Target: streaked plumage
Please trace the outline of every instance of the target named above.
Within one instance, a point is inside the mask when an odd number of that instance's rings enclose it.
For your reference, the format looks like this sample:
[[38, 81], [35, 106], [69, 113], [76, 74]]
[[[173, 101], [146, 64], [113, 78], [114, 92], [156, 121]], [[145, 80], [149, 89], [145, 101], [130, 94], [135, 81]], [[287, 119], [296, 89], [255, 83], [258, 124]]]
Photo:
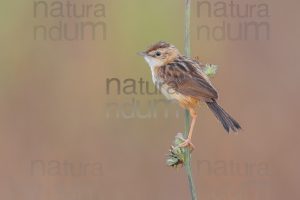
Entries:
[[144, 56], [151, 69], [153, 82], [168, 99], [175, 99], [184, 107], [190, 110], [192, 117], [196, 117], [196, 109], [200, 101], [206, 103], [223, 125], [227, 132], [231, 131], [236, 131], [241, 128], [239, 124], [217, 104], [218, 94], [207, 76], [202, 70], [203, 65], [198, 61], [184, 56], [177, 50], [175, 46], [165, 42], [158, 42], [140, 54]]

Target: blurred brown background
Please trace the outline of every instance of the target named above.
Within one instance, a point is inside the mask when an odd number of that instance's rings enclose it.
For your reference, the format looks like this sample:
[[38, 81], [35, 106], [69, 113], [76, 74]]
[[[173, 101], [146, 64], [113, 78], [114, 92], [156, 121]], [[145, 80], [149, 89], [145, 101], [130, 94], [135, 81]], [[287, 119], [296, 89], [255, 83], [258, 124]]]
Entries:
[[[178, 106], [162, 101], [163, 97], [159, 95], [141, 94], [137, 81], [141, 78], [153, 88], [148, 67], [142, 58], [135, 53], [160, 40], [167, 40], [183, 50], [183, 1], [165, 0], [142, 1], [138, 0], [122, 1], [69, 1], [80, 12], [82, 6], [92, 5], [83, 17], [68, 16], [66, 5], [68, 1], [43, 1], [35, 9], [35, 1], [2, 1], [0, 9], [1, 36], [0, 59], [0, 198], [7, 200], [88, 200], [109, 199], [113, 200], [190, 199], [184, 170], [168, 168], [165, 164], [165, 155], [177, 132], [182, 132], [184, 128], [183, 112]], [[192, 12], [192, 54], [205, 62], [219, 65], [219, 70], [213, 81], [220, 94], [220, 104], [240, 122], [244, 130], [238, 135], [228, 135], [206, 107], [200, 108], [200, 115], [195, 131], [193, 141], [197, 148], [193, 154], [193, 172], [199, 199], [222, 200], [240, 200], [299, 199], [299, 132], [299, 66], [299, 1], [249, 1], [232, 1], [240, 6], [240, 12], [245, 13], [246, 6], [254, 5], [252, 16], [244, 17], [230, 16], [229, 1], [213, 1], [199, 8], [199, 1], [193, 1]], [[81, 23], [94, 23], [101, 22], [96, 32], [96, 38], [91, 38], [91, 31], [84, 32], [83, 37], [68, 41], [63, 37], [56, 40], [49, 38], [49, 29], [62, 23], [66, 25], [69, 34], [76, 34], [75, 26], [82, 28]], [[241, 36], [234, 41], [227, 35], [230, 30], [237, 35], [248, 22], [258, 23], [263, 22], [269, 26], [269, 39], [265, 36], [267, 30], [259, 29], [259, 38], [255, 38], [253, 30], [247, 29], [248, 39]], [[230, 27], [223, 38], [219, 40], [211, 34], [209, 39], [203, 34], [198, 35], [199, 26], [209, 26], [212, 32], [214, 27], [222, 25], [223, 21]], [[122, 82], [130, 78], [136, 81], [137, 94], [117, 93], [116, 81], [110, 85], [107, 93], [107, 81], [111, 78], [119, 79], [121, 89], [134, 81]], [[218, 2], [227, 6], [227, 17], [218, 17], [216, 13], [208, 16], [208, 6], [213, 10]], [[257, 14], [260, 4], [266, 4], [268, 11], [267, 16]], [[34, 38], [34, 29], [40, 25], [38, 38]], [[66, 32], [62, 29], [54, 34]], [[60, 13], [60, 3], [64, 10]]]

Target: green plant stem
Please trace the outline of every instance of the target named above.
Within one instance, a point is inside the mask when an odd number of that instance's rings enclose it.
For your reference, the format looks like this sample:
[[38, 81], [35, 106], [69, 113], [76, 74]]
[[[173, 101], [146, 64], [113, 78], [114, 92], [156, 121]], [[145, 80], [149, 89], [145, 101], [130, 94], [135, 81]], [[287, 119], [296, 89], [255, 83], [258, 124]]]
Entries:
[[[185, 32], [184, 37], [185, 51], [185, 55], [190, 57], [191, 52], [190, 43], [190, 27], [191, 7], [191, 0], [185, 0]], [[184, 161], [184, 165], [186, 173], [187, 173], [189, 186], [192, 200], [197, 200], [197, 196], [194, 182], [193, 181], [191, 163], [191, 153], [189, 149], [186, 149], [184, 153], [184, 157], [185, 157]], [[184, 137], [187, 138], [188, 136], [189, 131], [190, 127], [190, 114], [188, 110], [185, 110], [185, 130]]]

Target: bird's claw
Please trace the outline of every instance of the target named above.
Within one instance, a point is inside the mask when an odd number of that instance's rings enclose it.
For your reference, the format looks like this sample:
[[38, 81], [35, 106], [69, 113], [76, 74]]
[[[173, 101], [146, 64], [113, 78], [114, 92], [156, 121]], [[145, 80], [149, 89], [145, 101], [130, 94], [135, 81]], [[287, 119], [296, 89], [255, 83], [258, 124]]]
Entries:
[[195, 148], [196, 147], [192, 144], [191, 139], [187, 138], [189, 139], [187, 139], [183, 142], [180, 144], [179, 143], [179, 147], [184, 148], [185, 147], [189, 147], [192, 152]]

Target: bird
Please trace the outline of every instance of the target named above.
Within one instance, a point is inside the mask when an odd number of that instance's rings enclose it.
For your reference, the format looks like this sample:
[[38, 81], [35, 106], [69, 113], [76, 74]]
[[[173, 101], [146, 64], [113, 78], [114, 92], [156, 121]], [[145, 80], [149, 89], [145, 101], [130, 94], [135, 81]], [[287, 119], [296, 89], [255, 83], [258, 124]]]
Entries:
[[180, 106], [188, 110], [192, 119], [190, 125], [188, 136], [184, 140], [179, 146], [182, 147], [187, 147], [194, 149], [195, 147], [192, 142], [192, 136], [198, 114], [197, 109], [202, 101], [204, 102], [223, 126], [228, 133], [232, 132], [236, 132], [241, 128], [240, 124], [219, 105], [217, 101], [218, 99], [218, 92], [212, 84], [208, 77], [203, 70], [204, 65], [197, 59], [193, 59], [182, 54], [180, 52], [175, 46], [167, 42], [160, 41], [148, 47], [145, 51], [137, 53], [142, 56], [148, 64], [151, 70], [152, 78], [154, 84], [167, 99], [179, 101]]

